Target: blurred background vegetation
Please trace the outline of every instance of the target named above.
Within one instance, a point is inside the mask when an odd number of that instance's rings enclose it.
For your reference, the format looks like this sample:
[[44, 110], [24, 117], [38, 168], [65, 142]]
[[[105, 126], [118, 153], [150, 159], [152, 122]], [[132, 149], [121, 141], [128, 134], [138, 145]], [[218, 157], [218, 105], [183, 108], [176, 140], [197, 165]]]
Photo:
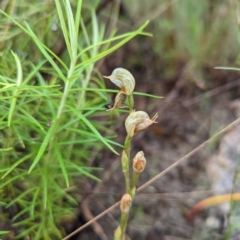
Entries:
[[[199, 96], [221, 86], [228, 84], [221, 92], [232, 89], [225, 99], [234, 100], [239, 96], [239, 84], [237, 72], [231, 71], [215, 70], [216, 66], [239, 67], [239, 31], [240, 9], [238, 0], [203, 0], [199, 1], [187, 0], [151, 0], [145, 1], [129, 0], [100, 0], [82, 1], [81, 17], [79, 11], [79, 1], [70, 1], [74, 18], [79, 15], [79, 22], [74, 24], [79, 30], [77, 38], [72, 34], [68, 22], [71, 14], [66, 1], [42, 0], [44, 1], [4, 0], [0, 2], [0, 48], [0, 93], [1, 105], [0, 172], [1, 176], [0, 191], [0, 233], [3, 239], [60, 239], [88, 220], [88, 215], [81, 209], [81, 203], [96, 189], [96, 183], [113, 174], [122, 175], [120, 169], [111, 165], [116, 156], [113, 151], [120, 152], [124, 135], [123, 120], [118, 114], [106, 112], [104, 105], [111, 101], [110, 93], [105, 89], [114, 87], [103, 79], [101, 75], [109, 75], [115, 67], [127, 68], [136, 78], [136, 91], [149, 93], [166, 97], [161, 101], [138, 96], [136, 104], [139, 109], [151, 112], [155, 109], [160, 113], [159, 124], [149, 134], [154, 136], [154, 141], [170, 142], [171, 148], [179, 156], [184, 150], [180, 151], [182, 140], [188, 145], [188, 151], [233, 117], [226, 116], [226, 121], [214, 115], [208, 128], [195, 128], [188, 116], [181, 118], [181, 114], [192, 104], [199, 103], [193, 106], [200, 116], [206, 117], [215, 108], [214, 101]], [[99, 201], [107, 204], [92, 210], [95, 215], [117, 201], [121, 195], [121, 189], [116, 183], [115, 188], [110, 185], [105, 189], [107, 197]], [[117, 225], [108, 223], [103, 227], [105, 233], [101, 234], [94, 228], [74, 239], [111, 239], [111, 233]], [[140, 236], [132, 230], [133, 239], [154, 239], [150, 236], [160, 236], [158, 230], [146, 231]], [[143, 221], [145, 215], [151, 215], [151, 211], [136, 207], [137, 216], [132, 222]], [[180, 102], [186, 108], [171, 112], [169, 118], [164, 118], [171, 109]], [[136, 140], [136, 149], [147, 145], [140, 139]], [[68, 28], [64, 30], [61, 21], [61, 12], [57, 6], [57, 2], [63, 11], [62, 19]], [[157, 171], [146, 174], [146, 180], [163, 169], [156, 167]], [[71, 45], [76, 53], [76, 60], [71, 56]], [[149, 157], [155, 161], [157, 152]], [[65, 31], [71, 44], [66, 43]], [[64, 109], [58, 110], [64, 100]], [[68, 80], [70, 86], [64, 94]], [[213, 125], [214, 121], [220, 121], [220, 125]], [[146, 28], [146, 20], [151, 20]], [[204, 168], [198, 163], [196, 167]], [[114, 175], [115, 181], [120, 179]], [[194, 138], [188, 138], [192, 133]], [[2, 13], [7, 13], [10, 18]], [[52, 124], [56, 120], [56, 125]]]
[[[152, 38], [137, 39], [129, 44], [131, 49], [134, 54], [130, 54], [128, 59], [133, 67], [144, 66], [149, 75], [153, 72], [148, 78], [160, 78], [166, 80], [176, 79], [184, 68], [189, 75], [189, 80], [203, 87], [203, 85], [209, 83], [207, 74], [216, 66], [230, 66], [235, 65], [238, 60], [238, 1], [209, 1], [205, 0], [200, 3], [196, 1], [158, 1], [153, 0], [149, 1], [145, 1], [141, 4], [137, 1], [123, 2], [122, 7], [123, 17], [120, 13], [119, 22], [121, 28], [126, 29], [130, 25], [135, 27], [142, 23], [147, 19], [151, 20], [148, 29], [153, 34]], [[141, 62], [145, 61], [143, 65]]]

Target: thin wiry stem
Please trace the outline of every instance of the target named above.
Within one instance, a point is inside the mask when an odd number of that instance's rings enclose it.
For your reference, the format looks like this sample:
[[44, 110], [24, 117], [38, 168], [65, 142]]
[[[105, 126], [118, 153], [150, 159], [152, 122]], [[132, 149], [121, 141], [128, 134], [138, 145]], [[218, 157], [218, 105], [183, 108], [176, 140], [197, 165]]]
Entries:
[[124, 164], [128, 167], [126, 168], [125, 169], [125, 176], [126, 188], [126, 192], [130, 194], [130, 175], [129, 171], [130, 161], [130, 155], [131, 145], [132, 137], [127, 136], [125, 140], [124, 147], [124, 152], [126, 153], [125, 162]]

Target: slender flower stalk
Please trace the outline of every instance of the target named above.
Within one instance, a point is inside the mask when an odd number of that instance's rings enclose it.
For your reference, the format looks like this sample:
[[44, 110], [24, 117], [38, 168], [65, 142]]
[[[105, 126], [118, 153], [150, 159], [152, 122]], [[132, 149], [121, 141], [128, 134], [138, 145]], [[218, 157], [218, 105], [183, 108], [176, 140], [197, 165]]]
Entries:
[[129, 109], [130, 113], [134, 111], [134, 101], [133, 94], [132, 94], [130, 95], [129, 95], [127, 99], [129, 107]]
[[129, 166], [129, 162], [128, 158], [129, 159], [124, 149], [123, 151], [121, 160], [122, 166], [122, 170], [124, 175], [125, 181], [126, 192], [129, 193], [130, 191], [130, 181]]
[[121, 159], [122, 169], [125, 181], [126, 193], [122, 197], [120, 204], [121, 214], [120, 223], [114, 233], [114, 240], [125, 240], [125, 233], [129, 216], [130, 209], [136, 192], [136, 186], [138, 181], [139, 175], [144, 171], [146, 164], [146, 160], [143, 151], [137, 153], [133, 160], [133, 166], [132, 181], [130, 178], [130, 161], [131, 143], [134, 136], [140, 131], [145, 129], [154, 123], [158, 116], [156, 113], [151, 119], [146, 112], [142, 111], [134, 111], [134, 104], [133, 91], [135, 87], [135, 80], [132, 74], [127, 70], [122, 68], [118, 68], [113, 71], [111, 75], [107, 77], [112, 82], [120, 88], [120, 90], [116, 96], [114, 104], [112, 108], [107, 110], [109, 111], [127, 106], [129, 107], [129, 115], [125, 121], [125, 126], [127, 134], [124, 144], [124, 148]]

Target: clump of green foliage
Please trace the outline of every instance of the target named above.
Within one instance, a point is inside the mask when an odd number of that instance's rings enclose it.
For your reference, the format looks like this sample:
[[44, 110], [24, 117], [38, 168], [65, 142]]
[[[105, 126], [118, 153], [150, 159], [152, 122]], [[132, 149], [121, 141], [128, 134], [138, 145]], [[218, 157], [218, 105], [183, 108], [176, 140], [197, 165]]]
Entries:
[[96, 121], [96, 117], [104, 116], [103, 105], [108, 99], [103, 81], [98, 80], [102, 78], [95, 66], [98, 61], [114, 51], [139, 34], [146, 35], [143, 31], [147, 22], [135, 31], [120, 35], [106, 35], [107, 30], [104, 23], [100, 21], [96, 13], [99, 1], [92, 1], [88, 2], [76, 1], [72, 3], [68, 0], [40, 1], [9, 0], [1, 2], [0, 19], [1, 36], [0, 49], [1, 53], [0, 70], [1, 87], [0, 92], [1, 107], [0, 126], [1, 130], [0, 147], [1, 160], [0, 165], [0, 192], [1, 196], [0, 207], [0, 235], [9, 239], [59, 239], [66, 234], [60, 222], [66, 217], [73, 218], [74, 209], [82, 197], [73, 195], [75, 184], [81, 182], [87, 177], [99, 181], [93, 174], [98, 169], [88, 167], [87, 162], [95, 156], [104, 146], [116, 153], [113, 146], [118, 144], [106, 136], [110, 136], [107, 122], [101, 125]]

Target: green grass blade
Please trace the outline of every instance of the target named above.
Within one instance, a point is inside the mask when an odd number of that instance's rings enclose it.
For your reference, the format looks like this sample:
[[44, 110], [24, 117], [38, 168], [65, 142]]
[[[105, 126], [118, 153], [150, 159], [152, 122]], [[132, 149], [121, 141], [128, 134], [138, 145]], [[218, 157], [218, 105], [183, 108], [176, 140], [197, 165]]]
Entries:
[[33, 196], [32, 201], [30, 205], [30, 216], [34, 216], [34, 212], [37, 205], [37, 198], [40, 196], [38, 196], [40, 191], [40, 187], [38, 187], [35, 192]]
[[[98, 39], [100, 35], [99, 36], [99, 31], [98, 22], [95, 12], [96, 11], [92, 11], [92, 34], [93, 38], [92, 36], [92, 41], [93, 45], [96, 45], [99, 41], [99, 39]], [[98, 48], [94, 47], [96, 48], [93, 48], [92, 56], [96, 55], [96, 49]]]
[[1, 178], [2, 179], [4, 178], [10, 173], [19, 165], [27, 160], [35, 154], [33, 153], [31, 153], [27, 155], [15, 162], [7, 171]]
[[24, 207], [22, 211], [19, 212], [15, 215], [14, 216], [12, 219], [12, 221], [16, 222], [16, 220], [24, 214], [28, 212], [29, 210], [29, 206], [25, 207]]
[[[88, 47], [84, 48], [79, 54], [78, 57], [79, 57], [83, 54], [98, 46], [105, 45], [107, 44], [108, 47], [109, 43], [111, 43], [121, 39], [123, 39], [129, 36], [132, 33], [125, 33], [118, 36], [115, 36], [111, 38], [109, 38], [105, 40], [104, 40], [92, 45], [90, 45], [90, 41], [88, 39]], [[144, 32], [140, 32], [142, 33], [139, 33], [139, 35], [151, 36], [153, 35]], [[85, 35], [87, 34], [84, 26], [83, 24]]]
[[[27, 224], [28, 226], [32, 225], [36, 225], [38, 228], [38, 224], [36, 224], [36, 221], [34, 224], [34, 219], [35, 221], [37, 217], [41, 217], [42, 216], [41, 213], [42, 215], [41, 211], [37, 216], [25, 218], [23, 219], [21, 219], [21, 221], [13, 223], [12, 226], [16, 227], [20, 227], [24, 229], [24, 228]], [[14, 239], [18, 239], [17, 237]]]
[[27, 195], [36, 189], [36, 187], [31, 187], [33, 188], [30, 188], [24, 191], [19, 195], [7, 204], [6, 208], [10, 207], [11, 206], [15, 203], [19, 201], [21, 199], [22, 199]]
[[11, 52], [15, 60], [17, 68], [17, 76], [16, 87], [13, 93], [13, 97], [11, 103], [8, 116], [8, 126], [10, 127], [13, 114], [16, 104], [18, 92], [18, 86], [19, 88], [22, 82], [22, 69], [20, 61], [17, 55], [13, 52]]
[[[87, 30], [85, 24], [83, 20], [82, 19], [80, 23], [81, 25], [82, 34], [83, 34], [87, 47], [88, 46], [92, 45], [90, 43], [90, 41], [89, 36], [87, 32]], [[81, 54], [82, 56], [81, 52], [78, 56], [78, 59]], [[82, 53], [83, 53], [87, 52], [83, 50]]]
[[77, 111], [77, 110], [70, 106], [67, 107], [69, 108], [84, 122], [95, 135], [97, 139], [98, 139], [114, 153], [117, 155], [119, 155], [107, 141], [98, 131], [91, 123], [87, 118]]
[[38, 228], [38, 224], [35, 224], [31, 226], [26, 228], [23, 228], [24, 230], [16, 236], [16, 240], [19, 239], [24, 239], [25, 236], [29, 236], [32, 232], [33, 235], [35, 231], [33, 231], [33, 230]]
[[84, 170], [84, 168], [78, 168], [79, 172], [89, 178], [98, 182], [101, 182], [101, 179], [98, 178], [92, 174], [87, 171]]
[[[93, 139], [95, 135], [95, 134], [84, 130], [71, 128], [66, 126], [65, 124], [63, 127], [62, 125], [62, 129], [69, 130], [69, 131], [78, 133], [83, 136], [86, 136], [88, 139], [91, 138]], [[118, 142], [113, 141], [107, 138], [105, 138], [107, 142], [108, 142], [113, 145], [123, 148], [123, 145], [118, 143]], [[61, 142], [57, 144], [62, 145], [69, 143], [68, 142], [64, 143], [66, 142]], [[77, 139], [76, 142], [78, 141]]]
[[80, 26], [81, 18], [82, 1], [83, 0], [78, 0], [78, 2], [75, 15], [75, 31], [77, 37], [78, 35]]
[[64, 161], [61, 154], [60, 150], [57, 143], [54, 140], [53, 144], [56, 156], [63, 174], [64, 178], [65, 178], [66, 186], [69, 187], [69, 180], [67, 172]]
[[40, 123], [27, 111], [25, 109], [21, 108], [20, 111], [21, 112], [27, 117], [28, 121], [34, 124], [35, 125], [45, 133], [46, 133], [44, 129]]
[[11, 52], [16, 62], [17, 68], [17, 86], [20, 86], [22, 81], [22, 69], [21, 65], [20, 60], [17, 54], [12, 51]]
[[45, 225], [44, 227], [42, 222], [42, 224], [40, 223], [38, 227], [37, 234], [36, 232], [34, 238], [35, 236], [35, 240], [41, 240], [42, 238], [42, 231], [44, 231], [45, 227]]
[[41, 61], [36, 67], [35, 65], [31, 63], [30, 65], [32, 69], [31, 73], [29, 73], [25, 79], [24, 78], [23, 85], [28, 83], [34, 76], [34, 75], [38, 73], [41, 68], [47, 61], [48, 60], [45, 60]]
[[10, 147], [8, 148], [0, 148], [0, 152], [2, 152], [9, 151], [13, 149], [14, 148]]
[[222, 67], [218, 66], [220, 67], [214, 67], [214, 69], [227, 70], [240, 71], [240, 68], [230, 67]]
[[133, 92], [134, 95], [145, 96], [147, 97], [160, 99], [164, 97], [160, 96], [144, 93], [142, 92]]
[[58, 123], [57, 121], [54, 121], [46, 135], [44, 139], [38, 152], [36, 157], [33, 162], [28, 171], [28, 174], [32, 173], [31, 172], [40, 160], [44, 153], [53, 134], [56, 127]]
[[73, 61], [76, 61], [77, 53], [77, 36], [75, 30], [75, 26], [74, 19], [71, 7], [69, 0], [66, 0], [66, 13], [68, 21], [69, 37], [70, 41], [71, 53]]
[[13, 131], [16, 136], [16, 140], [17, 138], [22, 148], [25, 148], [25, 145], [22, 137], [17, 126], [15, 125], [13, 125], [12, 128]]
[[45, 170], [42, 176], [42, 191], [43, 189], [42, 195], [42, 199], [44, 210], [48, 209], [47, 208], [48, 200], [48, 190], [51, 185], [49, 182], [49, 177], [47, 169], [49, 167], [45, 166], [45, 167], [44, 171]]
[[[97, 170], [95, 169], [90, 168], [79, 166], [77, 165], [72, 162], [68, 162], [68, 163], [69, 172], [72, 168], [73, 169], [89, 178], [90, 178], [96, 181], [100, 182], [102, 180], [98, 178], [89, 172], [92, 170], [93, 172], [93, 170]], [[96, 169], [98, 170], [102, 170], [103, 169]]]
[[0, 184], [0, 189], [4, 188], [4, 187], [18, 179], [19, 179], [27, 174], [28, 173], [24, 172], [22, 173], [10, 178], [9, 180], [5, 181], [4, 182]]
[[69, 34], [65, 21], [63, 11], [61, 4], [59, 0], [55, 0], [56, 7], [58, 15], [60, 22], [61, 27], [63, 34], [67, 49], [71, 59], [73, 58], [72, 54], [70, 41], [69, 38]]
[[[112, 89], [108, 89], [92, 88], [72, 88], [74, 89], [69, 90], [73, 92], [84, 91], [90, 91], [98, 93], [101, 92], [112, 93], [116, 93], [119, 91], [117, 90]], [[149, 94], [142, 92], [133, 92], [134, 95], [144, 96], [153, 98], [157, 98], [159, 99], [163, 98], [162, 96], [152, 95], [154, 94]]]

